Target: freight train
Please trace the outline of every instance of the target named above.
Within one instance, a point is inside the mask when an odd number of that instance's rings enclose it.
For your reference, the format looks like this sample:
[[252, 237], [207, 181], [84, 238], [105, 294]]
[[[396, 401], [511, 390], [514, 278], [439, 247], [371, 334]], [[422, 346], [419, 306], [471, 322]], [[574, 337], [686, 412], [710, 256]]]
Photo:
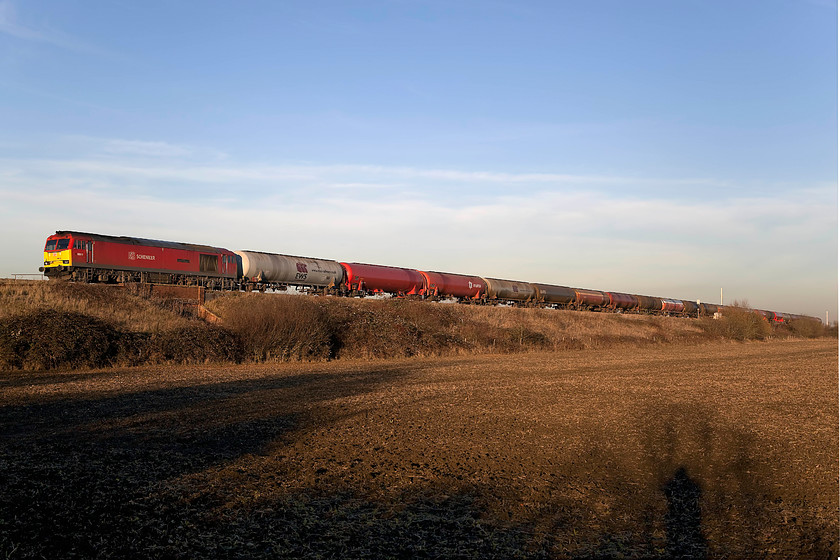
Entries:
[[[204, 245], [102, 235], [70, 231], [58, 231], [46, 239], [42, 271], [49, 279], [123, 284], [138, 282], [183, 285], [199, 285], [218, 290], [286, 290], [290, 285], [327, 294], [361, 296], [380, 294], [435, 300], [454, 300], [477, 303], [498, 303], [595, 311], [634, 312], [689, 316], [712, 316], [723, 310], [718, 305], [691, 301], [458, 274], [338, 261], [253, 251], [236, 251]], [[754, 310], [770, 322], [781, 323], [807, 317], [764, 310]]]

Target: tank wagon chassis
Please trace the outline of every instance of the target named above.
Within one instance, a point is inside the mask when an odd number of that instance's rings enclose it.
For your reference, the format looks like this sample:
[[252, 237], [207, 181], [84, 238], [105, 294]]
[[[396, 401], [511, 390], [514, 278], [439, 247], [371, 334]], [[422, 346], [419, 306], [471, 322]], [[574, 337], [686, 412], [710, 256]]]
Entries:
[[[209, 289], [247, 291], [285, 290], [292, 286], [309, 293], [362, 297], [384, 294], [399, 297], [436, 301], [455, 300], [466, 303], [569, 309], [621, 313], [635, 313], [695, 317], [716, 315], [723, 308], [714, 304], [570, 287], [359, 263], [353, 263], [253, 251], [232, 251], [212, 246], [67, 231], [58, 231], [47, 238], [41, 270], [48, 278], [84, 282], [121, 283], [153, 283], [187, 286], [203, 286]], [[818, 319], [797, 315], [754, 310], [770, 322], [781, 323], [796, 319]]]

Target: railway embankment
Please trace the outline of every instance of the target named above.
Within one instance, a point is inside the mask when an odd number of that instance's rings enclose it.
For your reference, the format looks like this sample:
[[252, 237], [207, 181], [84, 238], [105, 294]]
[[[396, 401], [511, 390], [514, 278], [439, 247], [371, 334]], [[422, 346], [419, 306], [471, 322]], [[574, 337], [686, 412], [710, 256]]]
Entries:
[[837, 331], [809, 322], [775, 325], [746, 310], [735, 310], [719, 320], [646, 315], [437, 303], [399, 299], [359, 299], [300, 295], [227, 293], [203, 305], [176, 297], [149, 297], [143, 293], [114, 286], [25, 281], [0, 282], [0, 369], [38, 370], [92, 368], [168, 363], [318, 361], [347, 358], [376, 359], [416, 356], [420, 357], [590, 349], [594, 351], [618, 345], [696, 344], [710, 340], [735, 341], [837, 336]]

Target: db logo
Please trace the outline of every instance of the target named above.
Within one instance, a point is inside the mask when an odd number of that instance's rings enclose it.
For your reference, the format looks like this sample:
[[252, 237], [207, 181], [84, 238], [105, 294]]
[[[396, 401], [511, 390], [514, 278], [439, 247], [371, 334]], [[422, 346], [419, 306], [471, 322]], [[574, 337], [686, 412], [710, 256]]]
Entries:
[[128, 259], [130, 260], [134, 260], [136, 259], [136, 255], [134, 251], [129, 251], [128, 255]]
[[302, 263], [297, 263], [296, 265], [298, 273], [308, 273], [306, 264]]

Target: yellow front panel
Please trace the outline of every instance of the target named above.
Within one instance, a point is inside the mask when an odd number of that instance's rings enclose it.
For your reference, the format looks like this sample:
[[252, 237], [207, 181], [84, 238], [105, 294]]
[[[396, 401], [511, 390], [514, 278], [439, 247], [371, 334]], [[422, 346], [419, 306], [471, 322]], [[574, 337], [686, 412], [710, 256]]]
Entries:
[[72, 264], [72, 252], [69, 248], [68, 250], [47, 252], [44, 252], [44, 267], [46, 268], [58, 266], [67, 266]]

